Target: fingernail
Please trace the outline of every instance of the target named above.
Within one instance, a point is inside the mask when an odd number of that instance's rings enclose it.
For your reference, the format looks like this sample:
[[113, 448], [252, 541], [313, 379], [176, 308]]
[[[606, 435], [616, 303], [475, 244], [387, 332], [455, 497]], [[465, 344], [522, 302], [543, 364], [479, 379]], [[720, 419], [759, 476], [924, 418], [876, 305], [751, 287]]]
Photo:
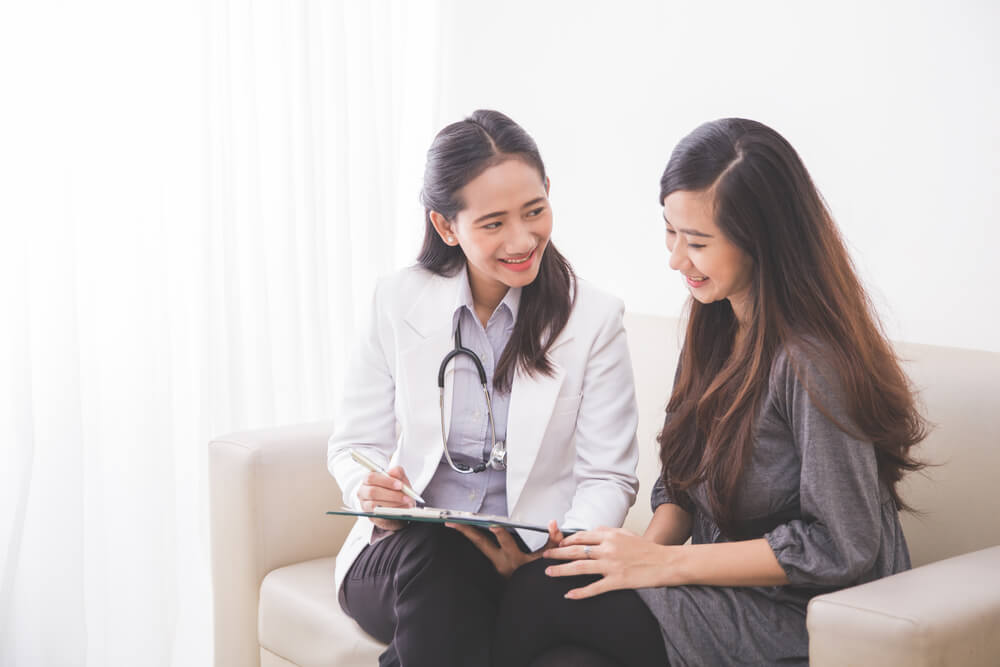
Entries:
[[551, 576], [552, 572], [552, 568], [550, 567], [549, 567], [545, 569], [545, 573], [547, 576]]
[[398, 481], [394, 482], [394, 488], [398, 490], [402, 488], [402, 484], [401, 482], [397, 480]]
[[572, 599], [576, 597], [572, 591], [569, 592], [567, 592], [564, 596], [564, 598], [568, 599]]

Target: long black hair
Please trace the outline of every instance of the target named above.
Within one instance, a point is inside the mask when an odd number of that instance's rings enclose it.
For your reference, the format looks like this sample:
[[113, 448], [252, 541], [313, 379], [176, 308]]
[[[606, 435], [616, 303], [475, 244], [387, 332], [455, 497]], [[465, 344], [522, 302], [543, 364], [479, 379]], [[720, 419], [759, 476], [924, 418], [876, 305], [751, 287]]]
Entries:
[[[535, 142], [518, 124], [502, 113], [490, 110], [477, 110], [464, 120], [448, 125], [437, 134], [429, 150], [420, 199], [425, 208], [425, 235], [417, 262], [437, 275], [453, 276], [465, 266], [466, 258], [460, 247], [445, 244], [433, 226], [430, 215], [433, 210], [452, 223], [465, 204], [460, 197], [461, 189], [489, 168], [510, 159], [519, 159], [537, 170], [542, 181], [546, 181], [545, 168]], [[522, 289], [518, 315], [510, 341], [499, 359], [494, 376], [494, 386], [504, 391], [510, 391], [515, 370], [519, 368], [530, 375], [538, 372], [549, 375], [553, 371], [546, 352], [567, 323], [572, 308], [575, 289], [575, 276], [569, 263], [549, 240], [541, 259], [538, 277]]]
[[[756, 418], [768, 385], [772, 363], [781, 348], [791, 345], [803, 354], [817, 354], [831, 362], [844, 390], [849, 416], [860, 437], [873, 443], [879, 474], [899, 508], [906, 509], [897, 487], [904, 473], [922, 467], [909, 450], [926, 436], [927, 425], [917, 409], [914, 392], [879, 324], [878, 318], [852, 264], [839, 231], [797, 152], [780, 134], [759, 122], [729, 117], [703, 124], [684, 138], [673, 151], [660, 182], [659, 204], [675, 191], [711, 193], [715, 221], [724, 236], [752, 259], [747, 335], [735, 350], [738, 322], [728, 299], [706, 304], [691, 300], [689, 321], [680, 359], [680, 368], [667, 409], [668, 416], [659, 437], [665, 484], [676, 495], [703, 481], [716, 522], [729, 535], [735, 523], [734, 505], [743, 475], [754, 452]], [[813, 404], [839, 425], [823, 404], [823, 400], [806, 386]]]

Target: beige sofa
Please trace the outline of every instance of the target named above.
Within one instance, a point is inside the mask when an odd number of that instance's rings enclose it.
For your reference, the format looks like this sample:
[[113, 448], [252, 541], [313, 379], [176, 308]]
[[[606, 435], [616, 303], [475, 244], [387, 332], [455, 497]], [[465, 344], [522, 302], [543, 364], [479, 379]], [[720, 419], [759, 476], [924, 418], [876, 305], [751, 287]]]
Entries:
[[[942, 464], [908, 480], [905, 496], [925, 514], [903, 518], [915, 570], [812, 600], [807, 614], [812, 665], [999, 665], [1000, 653], [1000, 497], [993, 487], [1000, 469], [1000, 354], [902, 343], [897, 347], [914, 382], [921, 388], [927, 416], [937, 427], [922, 447], [923, 458]], [[226, 435], [209, 443], [216, 666], [373, 666], [382, 648], [341, 612], [333, 591], [334, 557], [352, 522], [347, 518], [326, 516], [323, 512], [341, 505], [340, 492], [326, 469], [325, 452], [332, 421]], [[640, 532], [649, 518], [648, 494], [657, 473], [656, 437], [678, 353], [678, 321], [671, 319], [631, 315], [626, 318], [639, 398], [640, 493], [625, 525]]]

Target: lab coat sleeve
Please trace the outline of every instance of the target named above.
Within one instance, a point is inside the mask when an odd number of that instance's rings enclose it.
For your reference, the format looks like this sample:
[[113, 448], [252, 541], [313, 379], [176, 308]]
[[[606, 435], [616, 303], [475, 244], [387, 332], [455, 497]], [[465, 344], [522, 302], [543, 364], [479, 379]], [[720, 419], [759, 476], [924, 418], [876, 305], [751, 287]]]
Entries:
[[601, 526], [620, 527], [636, 497], [638, 486], [636, 471], [638, 460], [638, 445], [636, 435], [638, 417], [633, 374], [623, 321], [623, 304], [616, 300], [615, 307], [603, 322], [591, 348], [586, 367], [581, 401], [576, 422], [574, 475], [576, 491], [564, 521], [566, 527], [592, 529]]
[[350, 457], [350, 449], [357, 449], [374, 461], [386, 468], [396, 445], [395, 384], [392, 367], [385, 351], [392, 350], [392, 332], [385, 309], [380, 305], [381, 289], [376, 287], [371, 311], [348, 365], [342, 398], [335, 423], [335, 429], [328, 443], [328, 468], [342, 491], [345, 505], [358, 510], [362, 509], [356, 492], [369, 472]]

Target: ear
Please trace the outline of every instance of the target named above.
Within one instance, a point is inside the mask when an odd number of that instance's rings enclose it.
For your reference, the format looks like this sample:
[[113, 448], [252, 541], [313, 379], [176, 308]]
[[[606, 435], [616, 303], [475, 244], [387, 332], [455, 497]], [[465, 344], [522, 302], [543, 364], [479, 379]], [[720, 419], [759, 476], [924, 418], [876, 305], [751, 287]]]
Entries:
[[550, 188], [550, 180], [547, 176], [545, 179], [544, 188], [545, 186], [546, 196], [550, 195], [549, 194]]
[[454, 246], [458, 244], [454, 231], [454, 224], [446, 220], [444, 216], [435, 211], [430, 211], [429, 215], [432, 224], [444, 243], [450, 246]]

